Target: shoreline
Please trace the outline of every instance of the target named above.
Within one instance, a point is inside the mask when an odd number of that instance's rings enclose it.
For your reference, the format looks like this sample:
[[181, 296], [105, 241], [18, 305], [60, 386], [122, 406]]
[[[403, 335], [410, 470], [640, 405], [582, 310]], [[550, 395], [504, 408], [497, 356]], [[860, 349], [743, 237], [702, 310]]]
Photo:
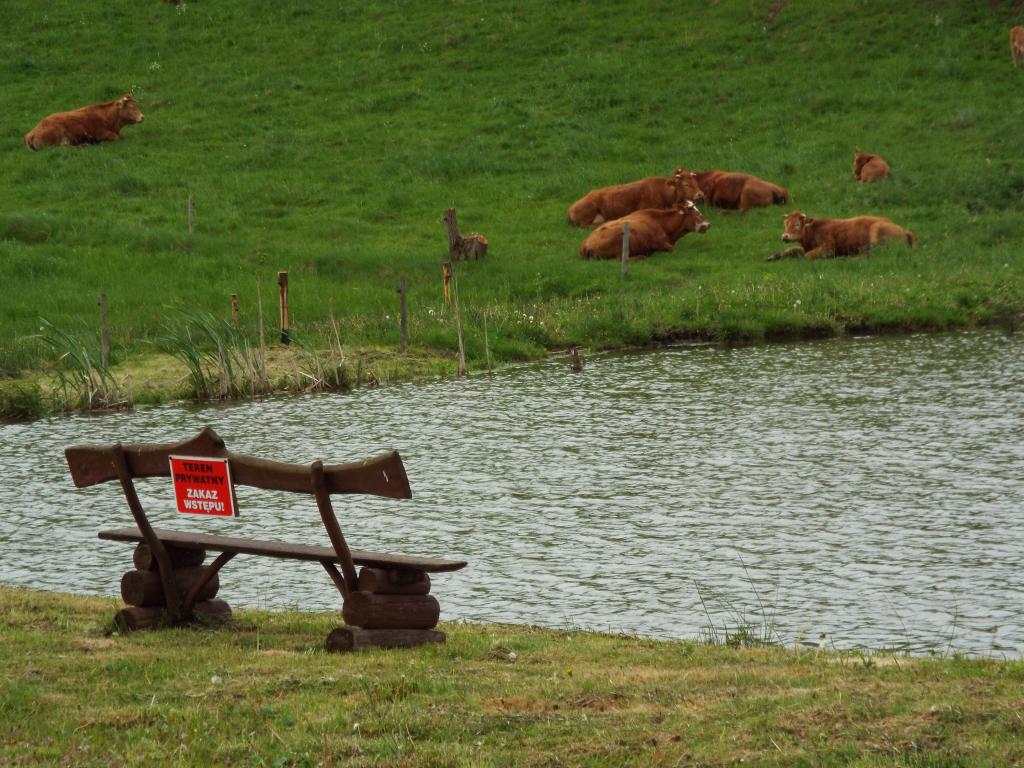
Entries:
[[[53, 377], [47, 378], [46, 371], [31, 371], [20, 377], [0, 380], [0, 423], [23, 423], [54, 416], [89, 413], [95, 415], [132, 409], [136, 405], [162, 405], [174, 403], [221, 404], [318, 393], [345, 394], [355, 389], [426, 380], [430, 378], [457, 379], [457, 356], [438, 354], [434, 351], [414, 350], [404, 355], [393, 349], [341, 351], [339, 364], [344, 367], [339, 386], [329, 386], [319, 389], [302, 388], [302, 375], [294, 353], [287, 348], [270, 348], [267, 357], [277, 359], [268, 368], [277, 386], [266, 394], [253, 396], [194, 398], [185, 382], [189, 375], [184, 365], [165, 353], [131, 357], [111, 368], [111, 373], [127, 381], [132, 403], [128, 408], [61, 409], [53, 399], [47, 404], [47, 387], [53, 388]], [[653, 333], [647, 343], [579, 348], [586, 354], [628, 353], [659, 350], [679, 344], [692, 343], [739, 347], [871, 336], [890, 336], [962, 332], [1002, 329], [1011, 335], [1024, 325], [1024, 309], [983, 322], [961, 325], [942, 325], [904, 321], [835, 326], [812, 325], [791, 329], [769, 329], [758, 335], [738, 335], [723, 339], [712, 329], [676, 329], [661, 333]], [[548, 348], [542, 357], [520, 360], [493, 360], [491, 368], [483, 370], [476, 364], [471, 369], [473, 375], [514, 365], [539, 362], [567, 352], [571, 345]]]

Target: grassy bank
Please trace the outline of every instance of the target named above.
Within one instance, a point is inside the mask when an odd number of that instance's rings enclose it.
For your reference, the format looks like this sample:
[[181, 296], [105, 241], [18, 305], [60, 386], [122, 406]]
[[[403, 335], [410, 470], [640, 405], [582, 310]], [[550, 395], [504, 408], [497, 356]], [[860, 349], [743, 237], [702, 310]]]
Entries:
[[430, 766], [641, 766], [704, 765], [1010, 766], [1024, 762], [1024, 667], [1021, 662], [951, 659], [870, 658], [774, 648], [744, 649], [512, 626], [449, 625], [446, 647], [346, 655], [324, 654], [319, 646], [338, 618], [335, 614], [237, 612], [235, 626], [215, 631], [181, 630], [120, 636], [106, 632], [115, 601], [0, 588], [0, 761], [5, 765], [93, 765]]
[[[242, 328], [255, 341], [258, 285], [267, 317], [276, 317], [276, 272], [290, 271], [292, 328], [315, 347], [326, 348], [334, 336], [327, 314], [333, 306], [344, 349], [398, 350], [397, 278], [409, 278], [410, 340], [416, 356], [452, 362], [457, 345], [452, 311], [443, 305], [440, 264], [446, 254], [441, 212], [455, 204], [463, 230], [484, 232], [491, 244], [486, 260], [458, 265], [468, 362], [524, 360], [573, 343], [604, 349], [682, 336], [751, 340], [874, 329], [938, 329], [1013, 320], [1024, 310], [1024, 139], [1019, 135], [1021, 71], [1011, 68], [1006, 31], [1020, 17], [1015, 2], [935, 2], [896, 7], [880, 0], [825, 0], [819, 3], [675, 3], [555, 5], [545, 2], [339, 5], [313, 0], [299, 8], [277, 2], [112, 5], [101, 0], [57, 0], [42, 10], [30, 0], [10, 0], [0, 12], [5, 28], [0, 84], [8, 107], [0, 116], [0, 328], [0, 372], [10, 379], [41, 368], [52, 355], [37, 337], [41, 317], [75, 333], [95, 334], [99, 292], [108, 296], [114, 361], [124, 366], [165, 347], [166, 328], [184, 307], [227, 317], [230, 293], [238, 293]], [[918, 249], [887, 248], [857, 260], [765, 262], [780, 245], [782, 207], [735, 214], [709, 210], [710, 233], [686, 237], [673, 252], [632, 264], [624, 282], [615, 263], [581, 262], [576, 252], [584, 234], [565, 223], [566, 206], [593, 187], [669, 172], [677, 165], [749, 171], [788, 186], [795, 207], [813, 216], [886, 215], [917, 233]], [[125, 129], [123, 142], [29, 153], [19, 138], [47, 113], [112, 98], [131, 88], [140, 99], [147, 121]], [[853, 147], [881, 153], [894, 166], [893, 178], [871, 186], [852, 181]], [[195, 200], [196, 232], [187, 232], [185, 205]]]

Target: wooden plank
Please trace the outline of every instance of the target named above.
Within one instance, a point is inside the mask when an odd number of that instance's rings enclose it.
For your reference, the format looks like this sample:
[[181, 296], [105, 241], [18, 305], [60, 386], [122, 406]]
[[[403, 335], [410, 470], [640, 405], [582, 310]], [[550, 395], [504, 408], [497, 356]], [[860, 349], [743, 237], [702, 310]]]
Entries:
[[[230, 552], [299, 560], [339, 562], [337, 555], [331, 547], [306, 545], [264, 540], [248, 539], [160, 529], [153, 529], [158, 538], [166, 544], [186, 548]], [[430, 573], [456, 571], [466, 566], [466, 561], [391, 554], [352, 550], [352, 559], [357, 565], [373, 567], [425, 571]], [[129, 542], [143, 542], [143, 535], [136, 528], [122, 528], [102, 531], [97, 536], [105, 540]]]

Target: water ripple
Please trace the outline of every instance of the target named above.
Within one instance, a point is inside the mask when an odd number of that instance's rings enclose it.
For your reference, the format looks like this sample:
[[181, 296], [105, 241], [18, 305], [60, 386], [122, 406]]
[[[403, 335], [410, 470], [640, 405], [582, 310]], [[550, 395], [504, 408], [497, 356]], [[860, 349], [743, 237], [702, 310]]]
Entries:
[[[643, 354], [592, 357], [582, 375], [570, 375], [562, 360], [518, 367], [460, 382], [422, 382], [354, 393], [214, 407], [161, 406], [103, 418], [71, 417], [1, 427], [6, 482], [0, 489], [0, 582], [112, 596], [130, 559], [127, 546], [95, 540], [96, 530], [132, 522], [119, 490], [111, 484], [77, 491], [71, 485], [61, 451], [70, 444], [169, 440], [187, 436], [209, 423], [238, 451], [297, 462], [353, 460], [397, 446], [405, 459], [415, 497], [411, 502], [345, 497], [336, 505], [350, 543], [357, 548], [467, 558], [470, 568], [434, 579], [445, 618], [590, 628], [667, 637], [695, 637], [708, 625], [771, 624], [785, 641], [815, 640], [823, 632], [837, 645], [1020, 655], [1024, 652], [1020, 564], [1024, 558], [1024, 340], [991, 332], [953, 335], [855, 339], [734, 349], [690, 347]], [[297, 496], [239, 489], [240, 520], [182, 520], [172, 512], [166, 481], [140, 481], [140, 495], [158, 526], [326, 544], [314, 504]], [[239, 557], [221, 574], [222, 594], [238, 606], [336, 608], [339, 601], [318, 565]]]

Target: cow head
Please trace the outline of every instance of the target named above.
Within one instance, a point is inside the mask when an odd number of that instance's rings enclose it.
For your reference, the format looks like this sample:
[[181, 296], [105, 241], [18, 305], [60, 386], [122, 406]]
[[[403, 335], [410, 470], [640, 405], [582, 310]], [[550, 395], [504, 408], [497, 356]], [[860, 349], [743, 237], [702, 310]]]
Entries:
[[805, 228], [811, 221], [813, 220], [798, 211], [794, 211], [784, 217], [784, 231], [781, 239], [785, 242], [800, 242]]
[[144, 120], [144, 116], [131, 93], [125, 95], [116, 102], [119, 113], [125, 123], [140, 123]]
[[859, 148], [855, 148], [855, 154], [853, 164], [853, 171], [854, 177], [859, 179], [860, 170], [865, 163], [870, 159], [870, 155], [862, 154]]
[[679, 204], [677, 208], [678, 213], [683, 216], [687, 231], [692, 231], [703, 234], [710, 228], [710, 224], [692, 201], [687, 200], [683, 203]]
[[668, 184], [675, 189], [676, 203], [688, 200], [699, 202], [703, 202], [705, 198], [697, 182], [696, 174], [681, 167], [677, 167]]

